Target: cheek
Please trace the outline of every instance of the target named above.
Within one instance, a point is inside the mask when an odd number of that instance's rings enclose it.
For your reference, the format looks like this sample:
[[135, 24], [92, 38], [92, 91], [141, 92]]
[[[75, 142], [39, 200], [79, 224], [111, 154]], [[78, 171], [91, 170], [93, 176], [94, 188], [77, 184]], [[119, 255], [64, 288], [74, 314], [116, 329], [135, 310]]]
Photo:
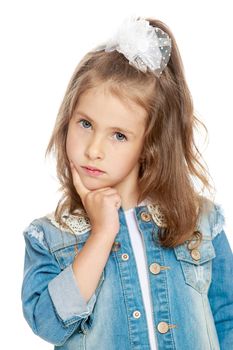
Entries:
[[80, 154], [82, 142], [78, 141], [77, 135], [74, 135], [74, 133], [71, 128], [71, 130], [68, 130], [66, 142], [66, 150], [68, 158], [74, 159], [72, 160], [75, 161], [75, 156], [77, 159], [78, 154], [79, 152]]
[[118, 152], [114, 151], [113, 152], [109, 159], [111, 159], [110, 162], [118, 167], [120, 172], [121, 172], [121, 169], [124, 169], [126, 171], [130, 169], [134, 166], [139, 162], [140, 152], [135, 145], [134, 147], [127, 149], [125, 148]]
[[141, 146], [137, 144], [134, 144], [134, 145], [124, 152], [124, 159], [128, 159], [126, 160], [131, 163], [136, 163], [138, 160], [141, 154]]

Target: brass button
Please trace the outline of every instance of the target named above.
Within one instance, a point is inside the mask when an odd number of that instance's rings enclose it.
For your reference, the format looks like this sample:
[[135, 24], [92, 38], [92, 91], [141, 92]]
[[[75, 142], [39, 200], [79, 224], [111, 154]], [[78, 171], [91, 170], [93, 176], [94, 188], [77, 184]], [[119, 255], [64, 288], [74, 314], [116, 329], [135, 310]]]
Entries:
[[127, 261], [129, 259], [129, 255], [125, 253], [123, 254], [122, 255], [122, 260]]
[[195, 240], [196, 241], [190, 241], [187, 245], [188, 249], [191, 250], [197, 248], [199, 246], [200, 242]]
[[118, 251], [120, 249], [121, 245], [121, 243], [117, 241], [115, 241], [112, 246], [112, 249], [110, 250], [114, 251]]
[[201, 256], [200, 251], [197, 249], [193, 249], [190, 253], [193, 259], [197, 261], [198, 260], [200, 260]]
[[141, 315], [140, 311], [137, 310], [133, 312], [133, 317], [136, 318], [140, 318], [141, 316]]
[[151, 215], [150, 214], [146, 212], [142, 212], [141, 214], [141, 218], [142, 220], [147, 222], [151, 220]]
[[152, 273], [155, 274], [159, 274], [161, 270], [161, 266], [157, 263], [152, 263], [149, 268]]
[[158, 331], [163, 334], [168, 332], [169, 328], [168, 323], [166, 322], [160, 322], [157, 326]]

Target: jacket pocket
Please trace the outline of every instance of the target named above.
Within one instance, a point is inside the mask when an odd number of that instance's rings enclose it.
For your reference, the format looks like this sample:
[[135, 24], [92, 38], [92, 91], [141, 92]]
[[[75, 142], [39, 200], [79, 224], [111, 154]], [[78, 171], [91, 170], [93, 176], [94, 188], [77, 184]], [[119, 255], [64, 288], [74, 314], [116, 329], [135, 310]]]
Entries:
[[212, 274], [212, 259], [216, 257], [215, 250], [211, 239], [203, 237], [203, 238], [199, 246], [192, 249], [188, 249], [185, 244], [173, 248], [177, 259], [180, 262], [186, 284], [190, 285], [192, 287], [200, 293], [207, 293], [211, 282]]

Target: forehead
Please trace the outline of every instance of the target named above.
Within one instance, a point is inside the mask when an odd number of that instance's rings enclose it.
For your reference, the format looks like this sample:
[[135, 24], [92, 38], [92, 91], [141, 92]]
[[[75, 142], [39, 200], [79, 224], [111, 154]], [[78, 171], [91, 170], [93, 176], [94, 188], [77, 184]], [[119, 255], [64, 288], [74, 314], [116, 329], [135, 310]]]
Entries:
[[131, 100], [130, 100], [123, 95], [119, 96], [112, 93], [109, 89], [103, 84], [99, 86], [88, 90], [83, 93], [79, 98], [74, 111], [76, 115], [80, 111], [87, 116], [93, 119], [96, 123], [100, 122], [108, 124], [110, 126], [123, 126], [141, 125], [139, 126], [145, 125], [147, 114], [146, 110], [138, 104]]

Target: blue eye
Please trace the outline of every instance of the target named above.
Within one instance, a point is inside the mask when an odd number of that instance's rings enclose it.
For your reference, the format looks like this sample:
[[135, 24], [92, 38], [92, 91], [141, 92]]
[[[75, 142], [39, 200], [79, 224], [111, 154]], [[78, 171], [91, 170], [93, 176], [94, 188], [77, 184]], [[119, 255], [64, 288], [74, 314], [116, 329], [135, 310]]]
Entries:
[[[87, 126], [87, 124], [91, 125], [92, 124], [88, 121], [84, 119], [81, 119], [77, 122], [79, 123], [85, 128], [89, 128], [84, 126], [86, 124]], [[120, 132], [115, 132], [115, 134], [117, 134], [121, 136], [121, 138], [116, 140], [123, 142], [122, 141], [126, 140], [125, 141], [128, 139], [127, 138], [124, 134], [123, 134]], [[122, 138], [123, 136], [123, 140]]]
[[[90, 124], [87, 120], [83, 119], [82, 119], [78, 122], [80, 123], [85, 122], [89, 124]], [[83, 125], [83, 124], [82, 123], [82, 125]], [[84, 128], [85, 128], [85, 127], [84, 126]]]
[[123, 140], [121, 139], [118, 141], [123, 141], [124, 139], [127, 140], [126, 136], [123, 134], [119, 132], [116, 132], [116, 134], [123, 136]]

